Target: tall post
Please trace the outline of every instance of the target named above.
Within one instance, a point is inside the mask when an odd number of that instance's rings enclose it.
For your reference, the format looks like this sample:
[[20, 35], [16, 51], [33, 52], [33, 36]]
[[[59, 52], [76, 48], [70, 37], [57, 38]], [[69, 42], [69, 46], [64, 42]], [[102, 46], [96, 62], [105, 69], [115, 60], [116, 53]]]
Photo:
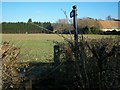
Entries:
[[75, 46], [79, 45], [78, 44], [78, 35], [77, 22], [77, 8], [75, 4], [72, 8], [74, 9], [70, 12], [70, 17], [72, 18], [73, 16], [73, 20], [74, 32], [74, 38]]
[[77, 79], [80, 83], [83, 88], [83, 81], [80, 79], [82, 78], [80, 70], [80, 59], [79, 52], [78, 39], [78, 35], [77, 22], [77, 7], [75, 5], [72, 7], [73, 9], [70, 13], [70, 17], [73, 18], [74, 32], [74, 54], [76, 66], [75, 70], [76, 68], [76, 73], [79, 77], [80, 76], [79, 80]]
[[74, 32], [74, 42], [75, 50], [74, 48], [75, 58], [77, 62], [79, 58], [78, 53], [78, 35], [77, 22], [77, 8], [75, 4], [72, 8], [73, 8], [71, 12], [70, 13], [70, 17], [73, 18]]
[[78, 7], [74, 6], [73, 7], [73, 18], [74, 30], [75, 30], [74, 33], [75, 46], [78, 46], [78, 36], [77, 23], [77, 9], [76, 8]]

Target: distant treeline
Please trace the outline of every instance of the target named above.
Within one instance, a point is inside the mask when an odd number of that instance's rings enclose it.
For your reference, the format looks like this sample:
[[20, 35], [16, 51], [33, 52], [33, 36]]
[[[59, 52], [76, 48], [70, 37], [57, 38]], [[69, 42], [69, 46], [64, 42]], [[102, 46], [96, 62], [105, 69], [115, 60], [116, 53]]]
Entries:
[[53, 30], [53, 28], [50, 22], [43, 22], [45, 23], [37, 22], [32, 22], [34, 23], [30, 22], [32, 23], [18, 22], [16, 22], [12, 23], [14, 22], [10, 22], [6, 23], [8, 22], [3, 22], [2, 25], [2, 33], [51, 33]]
[[[67, 34], [71, 34], [69, 33], [73, 34], [74, 33], [74, 29], [72, 24], [69, 24], [65, 22], [63, 21], [65, 20], [61, 21], [59, 19], [59, 21], [55, 23], [45, 22], [32, 22], [32, 21], [30, 18], [27, 23], [23, 22], [2, 22], [2, 33], [18, 33], [20, 34], [25, 33], [29, 33], [27, 34], [32, 33], [52, 33]], [[120, 35], [120, 31], [112, 30], [114, 31], [109, 31], [103, 32], [105, 31], [100, 30], [100, 27], [98, 23], [97, 24], [95, 19], [88, 18], [84, 18], [86, 19], [78, 20], [78, 33], [81, 34], [79, 33], [88, 34], [98, 34], [113, 35]], [[93, 25], [95, 26], [92, 26]]]

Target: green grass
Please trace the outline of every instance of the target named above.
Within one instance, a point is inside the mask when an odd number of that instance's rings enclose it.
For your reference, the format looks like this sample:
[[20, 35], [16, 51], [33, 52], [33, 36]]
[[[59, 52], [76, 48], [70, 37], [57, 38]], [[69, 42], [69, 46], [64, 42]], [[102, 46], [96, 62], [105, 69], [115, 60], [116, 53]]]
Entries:
[[20, 47], [20, 55], [19, 57], [20, 61], [28, 62], [32, 61], [33, 62], [42, 62], [40, 61], [45, 62], [53, 59], [53, 48], [54, 44], [53, 41], [59, 41], [59, 42], [63, 41], [63, 38], [58, 36], [59, 35], [45, 34], [3, 34], [2, 37], [2, 41], [10, 41], [11, 45], [13, 43], [15, 46]]
[[[10, 41], [11, 45], [13, 43], [15, 46], [20, 47], [20, 53], [19, 60], [22, 62], [48, 62], [51, 60], [53, 61], [53, 48], [54, 44], [53, 41], [63, 42], [61, 41], [65, 40], [61, 37], [55, 34], [2, 34], [2, 41]], [[92, 38], [97, 38], [108, 37], [112, 37], [108, 35], [85, 35], [85, 37]], [[111, 36], [114, 37], [116, 36]]]

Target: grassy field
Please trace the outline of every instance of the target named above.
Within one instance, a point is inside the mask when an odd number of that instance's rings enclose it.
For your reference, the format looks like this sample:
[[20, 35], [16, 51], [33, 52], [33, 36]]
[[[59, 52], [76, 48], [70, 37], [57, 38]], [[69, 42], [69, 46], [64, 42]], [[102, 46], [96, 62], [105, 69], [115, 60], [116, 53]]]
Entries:
[[[56, 41], [58, 42], [62, 42], [65, 40], [62, 37], [55, 34], [2, 34], [2, 41], [10, 41], [10, 43], [16, 45], [14, 46], [20, 47], [20, 52], [21, 52], [19, 57], [20, 61], [28, 62], [32, 61], [33, 62], [47, 62], [53, 59], [53, 49], [54, 43], [52, 42]], [[101, 38], [105, 37], [103, 38], [110, 37], [114, 37], [116, 36], [102, 35], [85, 35], [85, 37], [92, 38]], [[68, 35], [64, 35], [68, 38], [70, 37]]]

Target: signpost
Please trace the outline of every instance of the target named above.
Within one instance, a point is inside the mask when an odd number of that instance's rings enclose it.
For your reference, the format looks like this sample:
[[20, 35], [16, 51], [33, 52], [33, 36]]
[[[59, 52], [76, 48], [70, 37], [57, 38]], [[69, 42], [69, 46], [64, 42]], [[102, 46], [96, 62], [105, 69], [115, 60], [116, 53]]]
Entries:
[[76, 61], [79, 61], [79, 57], [78, 52], [79, 49], [78, 44], [78, 35], [77, 22], [77, 8], [75, 4], [72, 8], [73, 8], [71, 12], [70, 13], [70, 17], [73, 18], [74, 32], [74, 48], [75, 46], [74, 52]]
[[74, 32], [74, 54], [76, 65], [76, 73], [80, 76], [81, 76], [80, 71], [80, 67], [79, 69], [80, 65], [79, 67], [80, 61], [79, 51], [78, 40], [78, 35], [77, 22], [77, 7], [75, 5], [72, 7], [73, 9], [70, 13], [70, 17], [73, 18]]
[[73, 9], [70, 13], [70, 17], [73, 18], [74, 31], [74, 38], [75, 46], [78, 46], [78, 36], [77, 23], [77, 7], [75, 5], [72, 7]]

